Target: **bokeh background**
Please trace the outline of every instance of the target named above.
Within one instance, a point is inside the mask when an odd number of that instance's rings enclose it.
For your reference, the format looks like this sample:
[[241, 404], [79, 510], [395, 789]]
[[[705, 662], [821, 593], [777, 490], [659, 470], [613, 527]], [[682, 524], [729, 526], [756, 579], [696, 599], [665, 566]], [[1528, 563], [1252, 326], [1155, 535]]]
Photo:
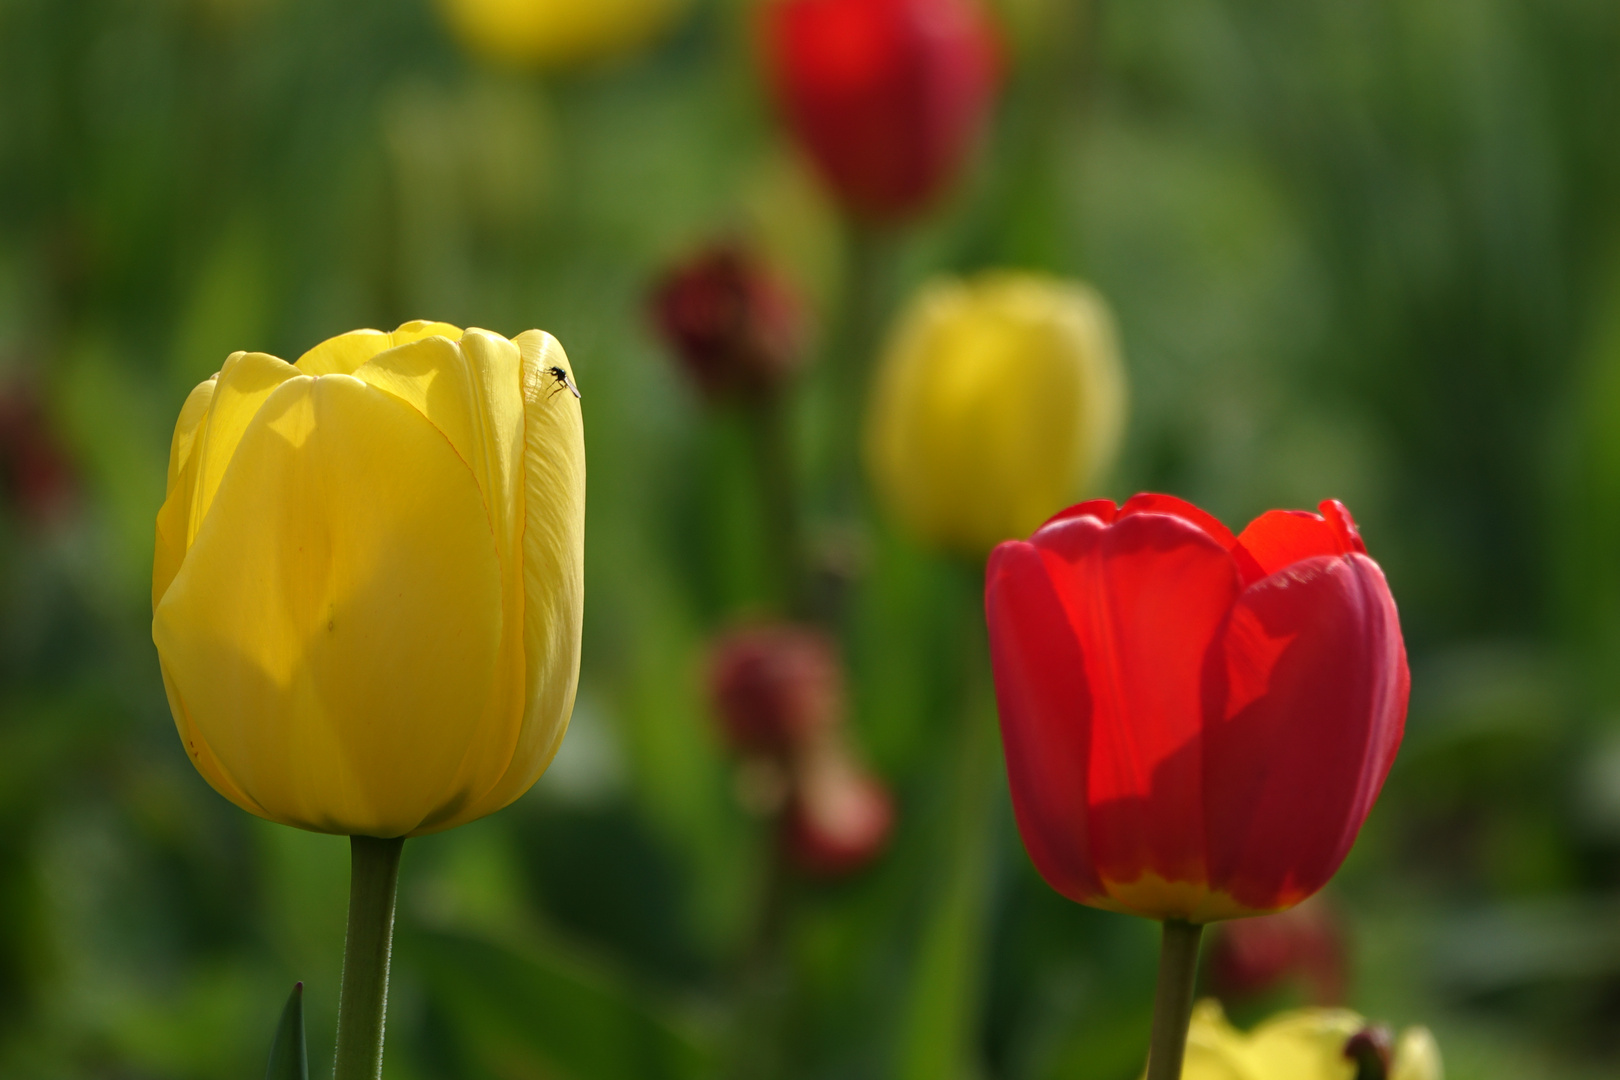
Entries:
[[[287, 988], [305, 979], [314, 1065], [328, 1068], [346, 901], [347, 844], [251, 819], [206, 788], [177, 745], [149, 636], [151, 539], [173, 419], [188, 389], [242, 347], [293, 358], [324, 336], [423, 316], [513, 333], [539, 325], [565, 342], [584, 393], [590, 477], [584, 664], [578, 710], [560, 758], [533, 792], [496, 817], [406, 847], [387, 1069], [397, 1079], [718, 1077], [749, 1010], [737, 978], [771, 859], [772, 832], [735, 800], [733, 766], [707, 710], [701, 671], [712, 634], [768, 604], [747, 441], [735, 416], [707, 407], [672, 364], [646, 317], [648, 286], [668, 263], [714, 235], [747, 236], [803, 290], [828, 353], [849, 271], [850, 232], [796, 153], [765, 93], [748, 0], [699, 0], [642, 50], [584, 71], [532, 70], [462, 47], [426, 0], [0, 0], [0, 941], [0, 1074], [27, 1079], [256, 1077]], [[1410, 733], [1381, 801], [1329, 897], [1350, 956], [1349, 1002], [1371, 1017], [1434, 1027], [1455, 1080], [1614, 1077], [1620, 1060], [1620, 10], [1610, 0], [1002, 0], [1005, 82], [985, 146], [935, 215], [894, 237], [874, 302], [880, 315], [930, 275], [1004, 265], [1084, 277], [1114, 305], [1132, 389], [1126, 450], [1096, 494], [1169, 490], [1239, 525], [1261, 510], [1339, 497], [1352, 507], [1400, 602], [1414, 671]], [[986, 704], [974, 575], [873, 518], [818, 521], [813, 496], [849, 388], [822, 355], [809, 373], [799, 434], [814, 538], [855, 565], [844, 635], [854, 744], [896, 796], [897, 831], [882, 858], [846, 880], [793, 883], [785, 915], [784, 1076], [921, 1080], [1128, 1080], [1141, 1068], [1157, 939], [1151, 924], [1069, 905], [1040, 882], [1018, 842], [1003, 789], [963, 812], [948, 735]], [[1286, 987], [1231, 1011], [1246, 1022], [1294, 998]]]

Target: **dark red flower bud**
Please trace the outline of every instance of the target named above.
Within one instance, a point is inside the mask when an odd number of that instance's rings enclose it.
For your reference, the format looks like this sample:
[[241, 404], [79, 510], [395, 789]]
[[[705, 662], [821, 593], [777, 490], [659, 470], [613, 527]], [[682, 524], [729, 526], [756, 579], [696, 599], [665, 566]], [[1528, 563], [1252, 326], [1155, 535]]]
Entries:
[[974, 0], [777, 0], [766, 13], [765, 48], [775, 90], [788, 123], [836, 194], [857, 217], [878, 222], [905, 219], [925, 209], [952, 180], [976, 140], [988, 112], [996, 80], [998, 46], [988, 18]]
[[1392, 1030], [1386, 1025], [1369, 1025], [1349, 1038], [1342, 1056], [1356, 1065], [1355, 1080], [1387, 1080], [1390, 1074], [1394, 1052], [1394, 1039]]
[[0, 389], [0, 477], [7, 499], [35, 524], [45, 524], [60, 517], [72, 500], [75, 485], [73, 471], [65, 451], [47, 419], [43, 405], [34, 391], [26, 385], [14, 384]]
[[764, 265], [735, 245], [717, 244], [671, 269], [655, 287], [652, 298], [653, 317], [660, 333], [704, 393], [712, 398], [755, 397], [771, 392], [797, 371], [805, 359], [803, 310], [793, 290]]
[[784, 839], [789, 857], [804, 873], [818, 877], [838, 877], [853, 873], [868, 864], [885, 849], [894, 823], [894, 806], [888, 791], [879, 780], [861, 768], [841, 746], [833, 744], [806, 755], [797, 763], [796, 780], [784, 825]]
[[1343, 930], [1331, 907], [1317, 898], [1276, 915], [1234, 920], [1221, 924], [1214, 937], [1209, 960], [1210, 990], [1226, 1003], [1259, 996], [1288, 985], [1300, 986], [1312, 1004], [1323, 1006], [1341, 1005], [1345, 1001], [1347, 958]]
[[821, 632], [793, 625], [765, 625], [734, 630], [717, 641], [711, 655], [709, 684], [714, 710], [732, 747], [742, 753], [788, 755], [838, 724], [843, 710], [844, 683], [835, 645]]

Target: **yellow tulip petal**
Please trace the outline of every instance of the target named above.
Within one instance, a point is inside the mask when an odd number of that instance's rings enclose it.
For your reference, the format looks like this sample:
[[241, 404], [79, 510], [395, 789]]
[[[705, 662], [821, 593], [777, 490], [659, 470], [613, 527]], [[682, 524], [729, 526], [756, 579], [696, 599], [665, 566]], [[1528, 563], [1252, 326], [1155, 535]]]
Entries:
[[1026, 274], [990, 273], [967, 282], [943, 281], [924, 288], [905, 314], [880, 366], [868, 420], [866, 452], [876, 488], [907, 526], [924, 538], [945, 547], [980, 555], [1001, 540], [1026, 535], [1065, 504], [1106, 464], [1118, 440], [1124, 407], [1124, 388], [1111, 321], [1100, 298], [1081, 284]]
[[188, 396], [180, 412], [171, 441], [171, 450], [167, 475], [167, 491], [172, 494], [179, 476], [189, 460], [194, 447], [197, 433], [208, 413], [218, 378], [217, 374], [198, 384]]
[[194, 731], [201, 735], [249, 810], [282, 822], [320, 831], [391, 836], [409, 833], [428, 817], [470, 796], [454, 786], [493, 684], [502, 620], [499, 563], [483, 500], [471, 472], [437, 429], [399, 399], [349, 377], [291, 379], [270, 396], [240, 439], [231, 466], [177, 576], [157, 606], [153, 637]]
[[442, 0], [450, 22], [470, 47], [500, 60], [562, 66], [588, 63], [630, 53], [666, 27], [691, 0], [548, 0]]
[[199, 384], [188, 397], [180, 413], [172, 439], [165, 501], [157, 516], [155, 530], [152, 601], [154, 609], [178, 570], [187, 548], [191, 501], [195, 486], [197, 434], [206, 420], [217, 380], [215, 376]]
[[431, 336], [441, 336], [456, 342], [461, 336], [461, 329], [446, 323], [423, 320], [416, 320], [404, 324], [392, 333], [366, 329], [353, 331], [325, 340], [302, 355], [295, 364], [304, 374], [315, 376], [334, 374], [350, 374], [377, 354], [392, 348]]
[[1249, 1049], [1259, 1080], [1354, 1080], [1356, 1066], [1343, 1055], [1347, 1040], [1366, 1025], [1365, 1019], [1348, 1009], [1297, 1009], [1271, 1018], [1254, 1029], [1249, 1036]]
[[186, 541], [189, 548], [208, 512], [221, 481], [231, 462], [239, 441], [261, 406], [282, 383], [299, 376], [300, 372], [280, 359], [266, 354], [237, 352], [229, 357], [219, 373], [207, 412], [206, 422], [198, 431], [194, 454], [198, 460], [187, 524]]
[[1396, 1047], [1389, 1080], [1444, 1080], [1444, 1070], [1439, 1047], [1431, 1032], [1426, 1027], [1412, 1027], [1402, 1032]]
[[413, 407], [440, 430], [471, 469], [485, 499], [501, 565], [502, 608], [512, 616], [505, 621], [496, 688], [481, 724], [484, 735], [472, 742], [473, 754], [462, 763], [464, 787], [482, 796], [507, 772], [523, 720], [524, 666], [522, 565], [524, 424], [519, 351], [510, 340], [483, 331], [469, 329], [458, 344], [437, 336], [426, 336], [379, 354], [355, 371], [354, 377], [392, 394]]
[[581, 404], [550, 370], [559, 367], [572, 379], [574, 374], [561, 345], [549, 334], [532, 330], [513, 339], [521, 354], [525, 442], [525, 485], [523, 505], [524, 648], [527, 664], [526, 696], [529, 706], [509, 768], [495, 789], [441, 826], [448, 827], [480, 817], [510, 803], [532, 786], [554, 757], [566, 731], [577, 687], [583, 602], [583, 551], [585, 488], [585, 462]]

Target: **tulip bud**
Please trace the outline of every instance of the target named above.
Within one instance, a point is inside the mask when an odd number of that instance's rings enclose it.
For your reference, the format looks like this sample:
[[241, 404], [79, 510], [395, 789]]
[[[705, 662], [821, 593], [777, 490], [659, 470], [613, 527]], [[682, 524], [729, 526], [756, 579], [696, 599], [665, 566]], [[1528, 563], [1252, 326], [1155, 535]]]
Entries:
[[784, 838], [790, 858], [805, 874], [828, 878], [849, 875], [870, 863], [886, 847], [894, 821], [893, 803], [884, 785], [857, 765], [843, 747], [829, 742], [802, 757], [796, 764], [795, 783], [784, 826]]
[[60, 517], [74, 498], [75, 478], [65, 450], [49, 423], [42, 404], [30, 386], [14, 384], [0, 390], [0, 478], [8, 498], [27, 519], [37, 524], [45, 524]]
[[1318, 1005], [1338, 1005], [1344, 1000], [1347, 960], [1342, 928], [1329, 906], [1316, 898], [1280, 914], [1223, 922], [1213, 939], [1208, 966], [1211, 990], [1225, 1001], [1260, 996], [1294, 981], [1304, 984], [1309, 1000]]
[[1102, 298], [1082, 284], [1023, 273], [993, 272], [968, 281], [940, 281], [924, 287], [907, 307], [880, 363], [867, 419], [866, 456], [874, 487], [891, 512], [922, 539], [949, 550], [980, 557], [1000, 540], [1024, 536], [1072, 499], [1113, 458], [1123, 426], [1125, 393], [1112, 319]]
[[651, 302], [656, 326], [692, 379], [710, 399], [757, 398], [773, 392], [798, 370], [805, 358], [802, 311], [792, 289], [739, 247], [721, 244], [710, 248], [671, 269], [656, 286]]
[[1106, 499], [1083, 503], [1055, 516], [1029, 539], [1001, 544], [988, 560], [986, 602], [990, 647], [1012, 800], [1023, 843], [1048, 884], [1077, 902], [1156, 919], [1199, 923], [1286, 910], [1321, 889], [1346, 857], [1393, 763], [1404, 729], [1410, 679], [1395, 601], [1344, 506], [1330, 500], [1315, 514], [1272, 510], [1236, 536], [1206, 512], [1170, 496], [1143, 494], [1118, 507]]
[[235, 353], [188, 397], [175, 428], [165, 502], [158, 515], [153, 580], [153, 634], [174, 719], [189, 757], [215, 790], [256, 815], [315, 831], [389, 838], [435, 832], [492, 813], [526, 791], [551, 761], [566, 729], [577, 683], [582, 605], [584, 466], [581, 415], [568, 362], [555, 338], [535, 330], [509, 340], [488, 332], [417, 321], [388, 334], [362, 330], [328, 340], [291, 365], [261, 353]]
[[439, 0], [452, 28], [470, 50], [499, 61], [548, 68], [574, 67], [609, 61], [635, 52], [668, 27], [688, 5], [690, 0]]
[[1182, 1080], [1321, 1080], [1444, 1080], [1438, 1047], [1426, 1029], [1419, 1027], [1404, 1031], [1391, 1054], [1388, 1027], [1370, 1025], [1356, 1013], [1343, 1009], [1301, 1009], [1275, 1015], [1247, 1034], [1230, 1026], [1216, 1001], [1200, 1001], [1192, 1013]]
[[1394, 1034], [1386, 1024], [1368, 1025], [1354, 1034], [1345, 1044], [1342, 1057], [1356, 1065], [1355, 1080], [1389, 1080], [1394, 1050]]
[[836, 725], [842, 718], [844, 687], [835, 645], [821, 632], [793, 625], [768, 625], [738, 629], [722, 637], [712, 649], [709, 671], [709, 688], [714, 710], [732, 747], [742, 753], [786, 756], [809, 744]]
[[873, 221], [894, 221], [913, 216], [930, 206], [957, 173], [987, 117], [996, 79], [996, 40], [985, 14], [973, 0], [774, 0], [766, 15], [765, 40], [768, 67], [786, 120], [838, 198], [858, 217]]

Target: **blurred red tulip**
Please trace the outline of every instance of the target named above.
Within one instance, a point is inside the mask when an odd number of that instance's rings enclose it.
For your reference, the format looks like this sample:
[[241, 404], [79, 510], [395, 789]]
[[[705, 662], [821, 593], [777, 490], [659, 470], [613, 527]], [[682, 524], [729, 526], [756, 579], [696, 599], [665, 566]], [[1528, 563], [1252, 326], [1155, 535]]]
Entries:
[[832, 745], [802, 758], [797, 767], [793, 793], [784, 825], [784, 838], [790, 858], [805, 873], [819, 877], [837, 877], [852, 873], [867, 865], [885, 849], [895, 820], [891, 797], [881, 782], [862, 769], [840, 746]]
[[760, 396], [777, 388], [800, 367], [805, 358], [803, 310], [792, 289], [759, 260], [737, 246], [719, 243], [669, 270], [654, 288], [651, 310], [658, 330], [699, 387], [711, 398]]
[[45, 524], [60, 518], [74, 498], [75, 478], [65, 450], [51, 427], [38, 395], [28, 386], [14, 384], [0, 389], [0, 475], [7, 498], [18, 508], [24, 517], [36, 524]]
[[1105, 499], [1080, 504], [1053, 517], [1027, 542], [1002, 543], [989, 559], [986, 600], [991, 649], [1010, 783], [1021, 835], [1038, 869], [1055, 889], [1080, 903], [1140, 915], [1202, 922], [1287, 909], [1323, 887], [1346, 856], [1389, 771], [1403, 732], [1409, 679], [1396, 605], [1343, 505], [1324, 501], [1320, 514], [1268, 511], [1237, 537], [1206, 512], [1168, 495], [1138, 495], [1120, 508]]
[[838, 197], [855, 216], [876, 221], [897, 221], [924, 210], [958, 172], [988, 113], [996, 79], [998, 45], [985, 13], [973, 0], [775, 0], [766, 15], [765, 44], [775, 90], [790, 126]]
[[1210, 991], [1227, 1003], [1266, 994], [1286, 985], [1300, 985], [1312, 1005], [1333, 1006], [1345, 1004], [1347, 957], [1343, 930], [1331, 907], [1317, 897], [1287, 911], [1263, 917], [1239, 919], [1222, 924], [1211, 946], [1208, 966]]
[[716, 641], [710, 659], [709, 686], [714, 709], [731, 746], [740, 752], [784, 755], [794, 752], [841, 721], [843, 705], [843, 681], [835, 644], [819, 631], [792, 625], [765, 625], [735, 630]]

